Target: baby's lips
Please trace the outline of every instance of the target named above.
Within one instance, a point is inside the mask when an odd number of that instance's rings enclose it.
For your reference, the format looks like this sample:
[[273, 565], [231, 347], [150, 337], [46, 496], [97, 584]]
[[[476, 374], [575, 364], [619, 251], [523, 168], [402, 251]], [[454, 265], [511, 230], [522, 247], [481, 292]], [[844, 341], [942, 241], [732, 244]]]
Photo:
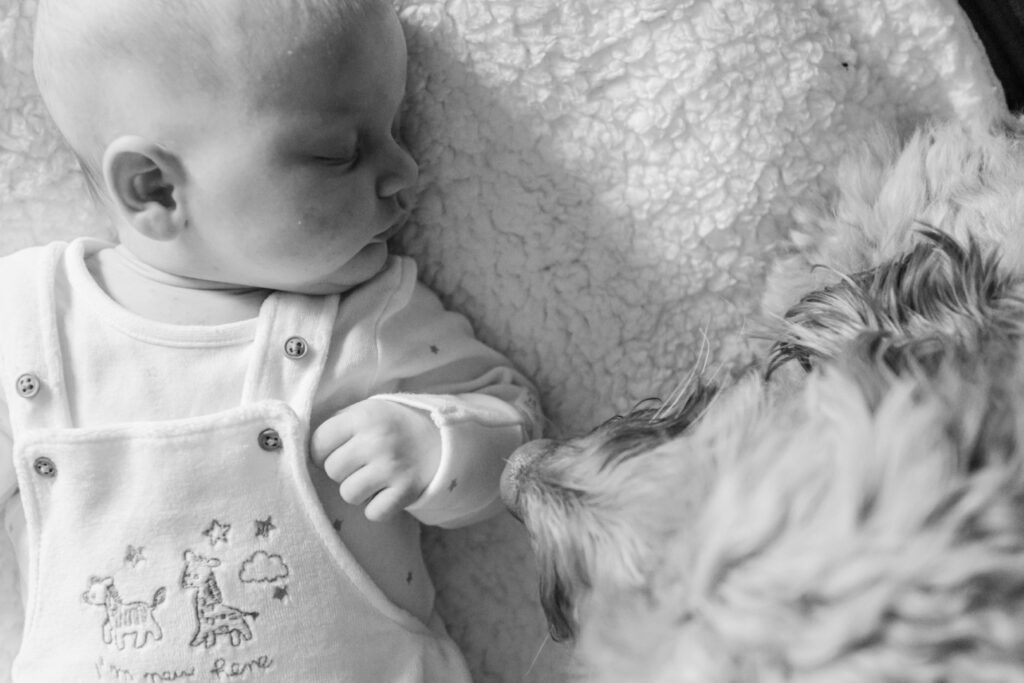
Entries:
[[407, 222], [409, 217], [407, 213], [404, 213], [384, 231], [378, 234], [378, 237], [383, 241], [389, 240], [396, 235], [403, 229]]

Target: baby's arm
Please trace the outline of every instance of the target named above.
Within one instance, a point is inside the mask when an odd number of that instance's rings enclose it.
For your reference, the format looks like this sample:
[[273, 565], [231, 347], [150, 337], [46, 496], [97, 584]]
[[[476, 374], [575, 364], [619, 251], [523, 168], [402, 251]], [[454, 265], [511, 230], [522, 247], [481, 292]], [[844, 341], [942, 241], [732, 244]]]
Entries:
[[[445, 310], [436, 295], [415, 281], [415, 267], [404, 259], [400, 280], [380, 314], [372, 319], [374, 372], [365, 395], [371, 396], [327, 418], [314, 432], [312, 455], [341, 486], [342, 497], [352, 504], [362, 495], [373, 499], [367, 506], [368, 517], [388, 503], [390, 512], [402, 507], [426, 524], [453, 527], [484, 519], [501, 509], [497, 485], [506, 457], [524, 441], [538, 435], [539, 413], [533, 387], [503, 356], [476, 339], [466, 318]], [[383, 485], [384, 471], [400, 461], [410, 468], [391, 480], [399, 485]], [[348, 343], [355, 349], [364, 345], [357, 329], [350, 331]], [[362, 484], [347, 484], [347, 478], [361, 469]], [[366, 449], [342, 448], [343, 444], [354, 445], [358, 437]], [[373, 496], [378, 490], [383, 498], [378, 506]], [[402, 424], [393, 433], [387, 424]], [[373, 416], [370, 424], [358, 421]]]

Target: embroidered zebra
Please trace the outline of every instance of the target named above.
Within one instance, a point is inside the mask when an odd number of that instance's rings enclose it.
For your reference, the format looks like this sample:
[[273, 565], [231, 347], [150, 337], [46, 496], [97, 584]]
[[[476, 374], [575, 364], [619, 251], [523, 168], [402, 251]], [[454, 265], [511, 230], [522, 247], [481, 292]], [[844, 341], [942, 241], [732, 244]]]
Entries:
[[140, 601], [123, 603], [111, 577], [90, 577], [88, 590], [83, 593], [82, 598], [87, 604], [105, 607], [106, 617], [102, 627], [103, 643], [115, 645], [118, 650], [124, 650], [126, 636], [132, 636], [133, 648], [143, 648], [151, 637], [155, 641], [162, 640], [163, 632], [153, 613], [156, 607], [165, 601], [166, 590], [163, 586], [156, 590], [150, 604]]
[[259, 612], [248, 612], [223, 604], [222, 594], [213, 571], [214, 568], [220, 566], [220, 560], [203, 556], [186, 549], [184, 556], [185, 567], [181, 582], [182, 587], [195, 589], [194, 605], [197, 622], [197, 627], [190, 644], [193, 648], [203, 644], [207, 649], [216, 644], [218, 636], [228, 635], [232, 646], [237, 646], [243, 641], [252, 640], [252, 633], [249, 621], [257, 617]]

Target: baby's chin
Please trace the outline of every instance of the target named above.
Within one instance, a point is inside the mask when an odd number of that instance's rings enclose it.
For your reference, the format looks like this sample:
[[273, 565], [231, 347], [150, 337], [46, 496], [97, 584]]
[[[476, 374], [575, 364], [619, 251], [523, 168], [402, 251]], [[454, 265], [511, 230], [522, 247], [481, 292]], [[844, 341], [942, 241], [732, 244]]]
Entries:
[[288, 286], [287, 291], [310, 295], [328, 295], [345, 293], [367, 282], [383, 271], [387, 265], [389, 253], [386, 243], [370, 243], [334, 273], [326, 278], [311, 282], [298, 284], [293, 288]]

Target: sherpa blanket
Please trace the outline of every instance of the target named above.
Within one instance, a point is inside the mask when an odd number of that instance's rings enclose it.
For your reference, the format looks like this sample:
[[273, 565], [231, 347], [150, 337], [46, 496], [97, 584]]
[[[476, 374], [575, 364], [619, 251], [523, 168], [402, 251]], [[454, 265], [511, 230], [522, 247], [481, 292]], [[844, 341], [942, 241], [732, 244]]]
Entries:
[[[553, 433], [583, 430], [644, 397], [664, 393], [695, 360], [703, 338], [713, 339], [713, 362], [728, 366], [745, 362], [750, 352], [744, 325], [757, 312], [766, 272], [800, 205], [822, 202], [830, 190], [830, 171], [838, 157], [879, 124], [906, 130], [928, 116], [983, 121], [1002, 107], [1001, 93], [975, 34], [953, 0], [398, 0], [410, 48], [409, 109], [405, 134], [423, 169], [414, 221], [398, 245], [420, 261], [424, 280], [473, 321], [481, 338], [505, 352], [538, 382]], [[427, 535], [425, 544], [439, 591], [440, 605], [479, 682], [559, 681], [564, 677], [565, 650], [546, 641], [526, 539], [513, 521], [505, 517], [467, 529]], [[89, 206], [80, 176], [47, 120], [31, 81], [31, 28], [34, 0], [0, 0], [0, 254], [48, 240], [107, 230], [105, 219]], [[0, 667], [5, 671], [19, 639], [20, 620], [10, 549], [0, 549]]]

